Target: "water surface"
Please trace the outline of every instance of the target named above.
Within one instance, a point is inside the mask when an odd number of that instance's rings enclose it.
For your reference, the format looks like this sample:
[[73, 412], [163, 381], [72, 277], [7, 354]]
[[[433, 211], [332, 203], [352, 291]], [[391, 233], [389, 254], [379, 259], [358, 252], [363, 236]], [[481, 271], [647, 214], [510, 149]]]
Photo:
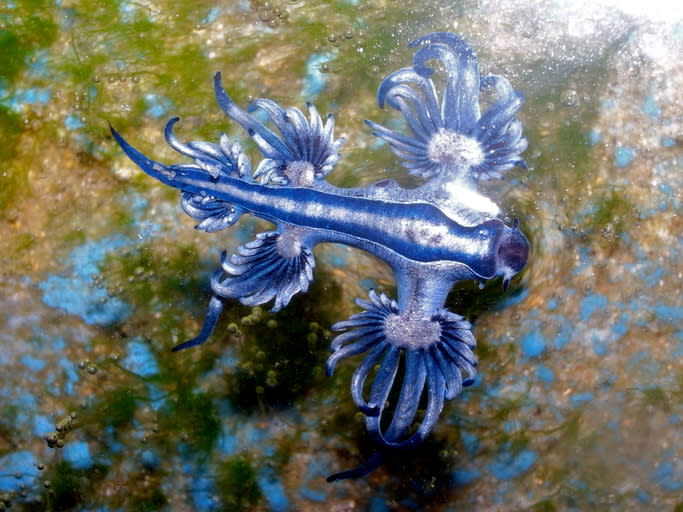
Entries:
[[[527, 2], [372, 1], [104, 2], [66, 0], [59, 2], [5, 2], [0, 11], [0, 157], [0, 251], [3, 269], [0, 296], [0, 498], [14, 510], [262, 510], [427, 511], [681, 510], [682, 487], [683, 343], [681, 289], [681, 131], [683, 96], [683, 24], [675, 19], [655, 20], [610, 8]], [[301, 108], [311, 99], [320, 112], [332, 112], [347, 143], [331, 181], [353, 187], [389, 176], [411, 185], [389, 150], [374, 139], [362, 121], [398, 122], [398, 116], [375, 106], [376, 87], [386, 74], [410, 63], [409, 39], [439, 30], [459, 32], [475, 47], [484, 73], [503, 73], [526, 97], [521, 116], [529, 142], [528, 169], [487, 187], [530, 236], [532, 253], [528, 269], [503, 295], [495, 282], [482, 291], [469, 282], [454, 290], [448, 306], [474, 320], [480, 360], [478, 383], [445, 408], [435, 432], [417, 453], [402, 455], [365, 479], [326, 484], [325, 476], [358, 463], [372, 451], [347, 390], [354, 362], [344, 363], [331, 379], [323, 376], [331, 323], [346, 318], [369, 286], [392, 292], [391, 272], [369, 256], [344, 247], [320, 248], [315, 286], [278, 314], [233, 304], [227, 309], [210, 344], [171, 355], [170, 347], [197, 334], [209, 296], [208, 282], [223, 249], [233, 250], [267, 225], [251, 219], [215, 236], [196, 231], [180, 209], [177, 194], [150, 180], [129, 162], [108, 134], [108, 120], [143, 152], [170, 164], [180, 158], [163, 142], [162, 129], [167, 117], [181, 116], [176, 132], [181, 140], [214, 140], [223, 132], [238, 135], [214, 102], [211, 77], [220, 70], [229, 93], [242, 105], [259, 96]]]

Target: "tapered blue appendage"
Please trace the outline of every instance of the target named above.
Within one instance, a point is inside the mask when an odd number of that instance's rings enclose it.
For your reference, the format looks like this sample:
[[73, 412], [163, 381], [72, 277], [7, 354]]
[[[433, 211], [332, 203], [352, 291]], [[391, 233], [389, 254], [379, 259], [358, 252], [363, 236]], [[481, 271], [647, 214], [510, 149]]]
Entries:
[[209, 305], [200, 334], [196, 337], [172, 348], [172, 352], [176, 352], [182, 350], [204, 343], [211, 335], [215, 327], [223, 307], [223, 300], [214, 295], [211, 299]]
[[352, 478], [360, 478], [369, 474], [378, 468], [384, 461], [385, 457], [383, 453], [379, 451], [375, 451], [363, 464], [352, 469], [336, 473], [333, 474], [327, 477], [326, 481], [329, 482]]

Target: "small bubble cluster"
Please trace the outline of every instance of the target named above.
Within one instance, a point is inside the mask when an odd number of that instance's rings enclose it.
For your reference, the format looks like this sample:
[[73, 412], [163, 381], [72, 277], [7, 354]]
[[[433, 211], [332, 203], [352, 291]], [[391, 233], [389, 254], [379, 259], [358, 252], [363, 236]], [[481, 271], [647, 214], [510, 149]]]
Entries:
[[341, 45], [344, 40], [349, 40], [353, 39], [354, 35], [350, 29], [340, 34], [335, 33], [331, 33], [326, 37], [329, 43], [336, 47]]
[[289, 14], [287, 10], [281, 7], [273, 5], [270, 1], [258, 1], [254, 2], [254, 8], [257, 12], [259, 21], [265, 24], [270, 28], [274, 29], [283, 24], [288, 20]]
[[250, 326], [258, 324], [261, 321], [263, 314], [262, 308], [256, 306], [251, 309], [251, 313], [249, 315], [242, 317], [241, 321], [242, 325], [246, 326]]
[[62, 448], [64, 445], [64, 440], [67, 434], [77, 426], [78, 426], [77, 421], [78, 416], [75, 412], [71, 412], [70, 414], [57, 421], [55, 425], [55, 431], [50, 432], [45, 436], [45, 440], [49, 448]]
[[365, 38], [365, 34], [362, 30], [358, 31], [354, 31], [350, 29], [346, 29], [341, 31], [329, 32], [326, 39], [326, 42], [336, 48], [346, 44], [352, 44], [358, 53], [363, 53], [363, 46]]
[[98, 372], [98, 367], [93, 363], [91, 363], [87, 361], [79, 361], [78, 365], [77, 363], [78, 368], [82, 370], [86, 370], [90, 375], [96, 375]]

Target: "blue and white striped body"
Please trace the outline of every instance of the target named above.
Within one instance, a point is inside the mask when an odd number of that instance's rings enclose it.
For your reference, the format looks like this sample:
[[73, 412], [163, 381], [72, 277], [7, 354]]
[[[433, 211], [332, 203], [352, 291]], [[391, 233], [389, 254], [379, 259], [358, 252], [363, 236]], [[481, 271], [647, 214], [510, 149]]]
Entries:
[[[333, 342], [327, 368], [330, 375], [340, 358], [366, 353], [352, 379], [352, 398], [366, 417], [368, 432], [378, 445], [378, 452], [361, 467], [334, 475], [329, 480], [364, 475], [381, 463], [383, 450], [410, 448], [420, 443], [432, 429], [446, 400], [454, 399], [476, 376], [475, 341], [468, 321], [443, 307], [453, 283], [470, 278], [483, 282], [501, 275], [504, 285], [527, 264], [528, 243], [515, 222], [509, 227], [499, 217], [498, 207], [476, 189], [476, 181], [499, 177], [510, 168], [524, 164], [518, 154], [527, 147], [516, 115], [522, 100], [502, 77], [488, 76], [480, 80], [476, 58], [466, 42], [454, 34], [439, 33], [417, 39], [413, 66], [390, 74], [380, 86], [378, 98], [381, 107], [385, 102], [403, 113], [413, 136], [402, 134], [368, 121], [375, 134], [385, 139], [411, 172], [426, 178], [422, 186], [406, 190], [389, 179], [366, 188], [348, 189], [331, 186], [324, 178], [336, 165], [343, 139], [334, 140], [332, 116], [324, 123], [310, 103], [308, 121], [298, 109], [284, 110], [269, 100], [256, 100], [251, 106], [265, 111], [281, 134], [277, 134], [236, 106], [225, 92], [218, 73], [215, 78], [216, 97], [223, 110], [249, 133], [264, 156], [254, 173], [246, 156], [223, 135], [217, 144], [202, 142], [180, 143], [171, 130], [178, 118], [170, 119], [164, 134], [172, 147], [195, 162], [167, 166], [142, 155], [112, 129], [113, 136], [126, 153], [142, 170], [165, 184], [181, 190], [184, 211], [199, 221], [197, 228], [212, 232], [227, 228], [247, 212], [274, 223], [276, 230], [260, 234], [229, 257], [224, 253], [221, 268], [212, 276], [213, 297], [200, 335], [174, 348], [178, 350], [203, 343], [211, 335], [225, 300], [235, 298], [250, 306], [273, 300], [274, 312], [285, 306], [294, 294], [307, 290], [315, 268], [313, 248], [320, 243], [341, 243], [370, 252], [390, 265], [396, 277], [398, 301], [370, 290], [370, 301], [357, 300], [364, 311], [331, 327], [342, 332]], [[446, 84], [442, 102], [430, 77], [434, 71], [424, 63], [432, 59], [441, 60], [446, 70]], [[500, 99], [482, 116], [479, 111], [479, 89], [494, 87]], [[390, 413], [383, 410], [392, 389], [401, 386], [398, 402]], [[412, 431], [421, 397], [425, 395], [427, 406], [418, 428]], [[376, 364], [381, 364], [366, 399], [364, 383]], [[405, 374], [396, 377], [400, 358], [405, 359]], [[392, 418], [388, 427], [379, 425], [386, 414]]]
[[394, 259], [402, 260], [398, 268], [413, 263], [436, 264], [452, 275], [451, 279], [479, 279], [484, 281], [496, 277], [496, 263], [497, 249], [507, 226], [498, 219], [490, 219], [473, 226], [462, 226], [445, 214], [442, 210], [430, 203], [402, 201], [378, 186], [365, 189], [343, 189], [329, 185], [322, 190], [302, 187], [286, 187], [247, 182], [239, 178], [222, 176], [214, 179], [201, 170], [179, 170], [169, 174], [157, 173], [153, 176], [166, 184], [197, 195], [205, 194], [240, 207], [244, 211], [279, 225], [297, 226], [299, 233], [298, 240], [309, 247], [322, 242], [336, 242], [366, 250], [392, 264]]

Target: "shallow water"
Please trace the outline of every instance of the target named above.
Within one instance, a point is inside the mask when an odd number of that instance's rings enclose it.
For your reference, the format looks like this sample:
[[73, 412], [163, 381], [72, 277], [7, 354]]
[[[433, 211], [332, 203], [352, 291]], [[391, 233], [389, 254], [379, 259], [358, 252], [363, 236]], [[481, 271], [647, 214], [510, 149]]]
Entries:
[[[0, 296], [0, 498], [14, 510], [244, 510], [429, 511], [680, 510], [683, 506], [682, 418], [683, 414], [683, 305], [681, 301], [681, 124], [683, 120], [683, 22], [654, 20], [608, 8], [525, 2], [400, 2], [306, 1], [254, 2], [97, 2], [66, 0], [59, 2], [5, 2], [0, 13], [0, 157], [0, 251], [3, 269]], [[182, 140], [215, 140], [222, 131], [238, 135], [214, 102], [211, 76], [219, 69], [229, 93], [242, 105], [260, 95], [300, 109], [308, 99], [335, 115], [338, 132], [348, 138], [332, 181], [349, 187], [391, 176], [409, 184], [388, 148], [378, 145], [362, 120], [388, 121], [399, 116], [377, 109], [374, 93], [383, 76], [411, 61], [407, 41], [438, 29], [462, 34], [476, 50], [484, 73], [503, 73], [527, 100], [520, 114], [530, 146], [524, 155], [530, 168], [487, 188], [530, 237], [533, 252], [528, 268], [503, 295], [498, 281], [481, 290], [468, 282], [453, 291], [448, 307], [474, 319], [480, 375], [475, 385], [445, 407], [437, 429], [417, 453], [402, 455], [364, 479], [327, 484], [325, 476], [361, 462], [371, 451], [347, 388], [354, 361], [344, 363], [331, 379], [324, 376], [330, 325], [354, 312], [353, 297], [365, 297], [369, 286], [392, 292], [392, 275], [384, 265], [358, 251], [336, 246], [318, 249], [315, 287], [277, 314], [235, 305], [225, 311], [210, 344], [171, 355], [170, 347], [197, 334], [209, 296], [209, 279], [223, 249], [233, 249], [266, 225], [246, 218], [231, 230], [212, 235], [196, 231], [179, 207], [177, 194], [139, 173], [109, 136], [107, 120], [144, 152], [170, 164], [180, 159], [163, 141], [162, 130], [167, 117], [181, 116], [176, 132]]]

